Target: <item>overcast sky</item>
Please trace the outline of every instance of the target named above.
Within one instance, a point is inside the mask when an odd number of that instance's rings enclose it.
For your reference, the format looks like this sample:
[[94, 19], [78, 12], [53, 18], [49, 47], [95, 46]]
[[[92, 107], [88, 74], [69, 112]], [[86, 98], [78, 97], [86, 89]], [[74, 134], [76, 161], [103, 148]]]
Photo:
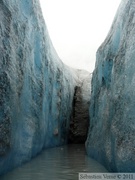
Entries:
[[88, 70], [88, 71], [92, 72], [94, 68], [96, 57], [96, 52], [98, 48], [104, 40], [109, 30], [121, 0], [40, 0], [41, 6], [47, 27], [53, 44], [59, 56], [64, 63], [75, 68], [84, 69]]

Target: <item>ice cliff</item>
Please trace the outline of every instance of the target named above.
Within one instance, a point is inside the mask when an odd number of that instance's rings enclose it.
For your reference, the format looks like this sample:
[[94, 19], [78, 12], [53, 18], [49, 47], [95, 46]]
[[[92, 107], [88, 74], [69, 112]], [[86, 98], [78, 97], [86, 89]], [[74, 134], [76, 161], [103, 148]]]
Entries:
[[92, 157], [93, 157], [106, 166], [110, 171], [121, 172], [135, 172], [135, 0], [122, 0], [109, 33], [107, 37], [103, 43], [99, 48], [97, 52], [97, 57], [96, 64], [92, 80], [92, 90], [90, 108], [90, 126], [89, 133], [86, 144], [87, 153]]
[[49, 37], [42, 15], [38, 0], [0, 0], [0, 175], [15, 167], [29, 160], [36, 155], [43, 149], [60, 145], [67, 143], [67, 139], [69, 126], [69, 122], [72, 111], [72, 103], [74, 94], [74, 90], [76, 82], [75, 78], [73, 74], [73, 70], [64, 65], [60, 60], [55, 51]]

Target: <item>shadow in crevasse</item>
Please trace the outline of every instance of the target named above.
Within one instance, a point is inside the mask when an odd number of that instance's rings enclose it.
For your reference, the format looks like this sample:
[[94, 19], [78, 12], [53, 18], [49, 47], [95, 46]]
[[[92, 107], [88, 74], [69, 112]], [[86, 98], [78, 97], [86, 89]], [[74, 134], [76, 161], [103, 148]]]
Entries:
[[72, 115], [70, 121], [69, 135], [68, 139], [68, 143], [71, 144], [84, 144], [86, 140], [88, 131], [89, 123], [89, 101], [90, 100], [86, 101], [83, 99], [82, 88], [81, 86], [76, 86], [75, 89], [73, 102], [73, 106]]

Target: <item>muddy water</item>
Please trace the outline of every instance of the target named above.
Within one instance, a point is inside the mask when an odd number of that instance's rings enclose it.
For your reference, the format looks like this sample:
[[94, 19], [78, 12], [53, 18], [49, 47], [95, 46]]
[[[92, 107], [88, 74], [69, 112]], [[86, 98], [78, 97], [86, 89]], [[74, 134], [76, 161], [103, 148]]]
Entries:
[[84, 145], [67, 145], [69, 146], [64, 146], [45, 150], [39, 155], [35, 158], [26, 164], [16, 169], [1, 177], [0, 176], [0, 180], [77, 180], [78, 178], [78, 173], [81, 172], [107, 172], [107, 171], [104, 167], [94, 160], [88, 157], [86, 154], [85, 150]]

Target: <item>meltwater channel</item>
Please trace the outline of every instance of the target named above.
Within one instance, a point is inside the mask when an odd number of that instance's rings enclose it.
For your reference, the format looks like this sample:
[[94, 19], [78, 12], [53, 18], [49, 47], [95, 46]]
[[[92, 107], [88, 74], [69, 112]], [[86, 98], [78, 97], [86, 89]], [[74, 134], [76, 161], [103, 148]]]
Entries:
[[74, 145], [63, 146], [49, 149], [45, 150], [40, 154], [32, 160], [24, 165], [16, 169], [1, 177], [0, 176], [0, 180], [78, 180], [78, 176], [79, 172], [98, 172], [107, 172], [107, 170], [100, 164], [94, 160], [88, 157], [86, 154], [84, 145], [76, 144], [77, 145], [72, 144]]

